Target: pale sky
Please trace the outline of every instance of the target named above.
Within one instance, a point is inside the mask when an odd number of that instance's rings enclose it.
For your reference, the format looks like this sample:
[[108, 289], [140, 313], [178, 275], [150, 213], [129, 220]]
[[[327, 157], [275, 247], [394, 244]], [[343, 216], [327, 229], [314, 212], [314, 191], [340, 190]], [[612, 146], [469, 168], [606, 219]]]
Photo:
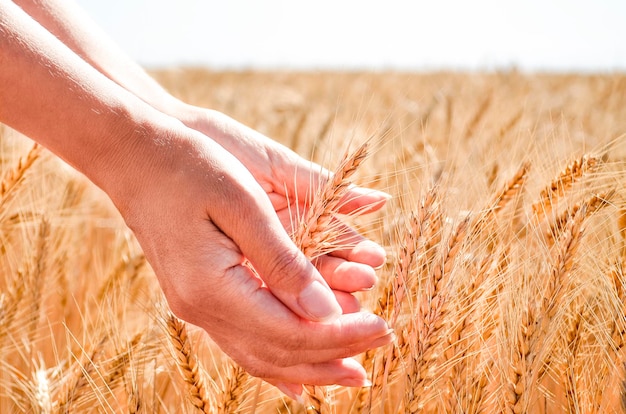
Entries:
[[76, 0], [131, 56], [149, 68], [185, 65], [205, 66], [218, 69], [256, 68], [261, 69], [362, 69], [366, 70], [503, 69], [514, 67], [534, 71], [626, 71], [626, 0], [474, 0], [416, 0], [325, 0], [309, 1], [291, 0]]

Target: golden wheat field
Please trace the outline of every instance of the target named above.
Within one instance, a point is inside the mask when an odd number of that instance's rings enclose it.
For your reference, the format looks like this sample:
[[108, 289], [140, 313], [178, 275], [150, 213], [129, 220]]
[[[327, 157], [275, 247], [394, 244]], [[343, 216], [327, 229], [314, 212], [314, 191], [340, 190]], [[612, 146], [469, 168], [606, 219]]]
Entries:
[[[529, 75], [514, 71], [498, 73], [302, 73], [212, 72], [194, 68], [153, 73], [170, 92], [190, 102], [222, 111], [338, 173], [330, 186], [350, 181], [387, 191], [395, 196], [383, 210], [371, 216], [345, 218], [387, 249], [388, 257], [376, 289], [358, 296], [364, 306], [385, 317], [397, 332], [395, 344], [357, 356], [371, 376], [371, 388], [309, 387], [301, 405], [233, 365], [202, 332], [170, 314], [153, 274], [132, 235], [104, 194], [45, 150], [0, 124], [0, 413], [405, 413], [625, 413], [626, 313], [626, 75]], [[331, 234], [320, 230], [315, 239], [323, 246], [332, 245]], [[329, 186], [314, 202], [340, 190]]]

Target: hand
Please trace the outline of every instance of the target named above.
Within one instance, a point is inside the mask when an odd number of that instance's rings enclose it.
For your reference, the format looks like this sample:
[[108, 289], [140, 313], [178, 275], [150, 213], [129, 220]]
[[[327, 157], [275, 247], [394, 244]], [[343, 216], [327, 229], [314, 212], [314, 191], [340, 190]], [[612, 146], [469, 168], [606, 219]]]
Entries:
[[[366, 372], [349, 357], [390, 342], [392, 334], [383, 320], [371, 314], [361, 312], [344, 315], [325, 281], [314, 267], [292, 243], [279, 220], [275, 208], [256, 178], [230, 153], [211, 139], [187, 128], [178, 128], [166, 134], [165, 144], [153, 153], [164, 160], [140, 166], [142, 181], [137, 183], [135, 192], [116, 202], [128, 225], [132, 228], [159, 280], [172, 310], [180, 317], [205, 329], [220, 348], [251, 374], [265, 379], [272, 383], [361, 386], [366, 382]], [[380, 263], [381, 252], [372, 255], [366, 242], [365, 254], [357, 248], [339, 253], [352, 261], [351, 255], [367, 263], [377, 256]], [[327, 278], [336, 283], [328, 274], [336, 274], [338, 266], [327, 265]], [[355, 285], [344, 286], [347, 292], [363, 282], [357, 276]], [[246, 266], [246, 259], [251, 263], [256, 273]]]
[[[252, 129], [219, 112], [182, 104], [177, 113], [186, 125], [212, 138], [242, 162], [267, 194], [278, 216], [286, 230], [290, 233], [294, 212], [303, 212], [308, 206], [304, 204], [304, 200], [330, 177], [330, 173], [318, 165], [303, 159], [292, 151]], [[381, 247], [359, 235], [351, 228], [338, 224], [337, 230], [342, 236], [339, 244], [349, 246], [318, 258], [315, 263], [332, 289], [344, 292], [355, 292], [373, 287], [377, 279], [374, 269], [382, 265], [385, 259], [385, 251]], [[389, 198], [387, 194], [370, 189], [352, 186], [342, 201], [340, 213], [344, 214], [373, 212], [381, 208]]]

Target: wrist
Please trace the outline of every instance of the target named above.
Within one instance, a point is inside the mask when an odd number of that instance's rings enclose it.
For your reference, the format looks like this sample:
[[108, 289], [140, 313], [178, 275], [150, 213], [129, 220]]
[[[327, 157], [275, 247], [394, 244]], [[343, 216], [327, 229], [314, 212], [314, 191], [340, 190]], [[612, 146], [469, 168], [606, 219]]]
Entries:
[[172, 164], [172, 151], [168, 150], [182, 125], [172, 118], [150, 108], [131, 108], [125, 107], [112, 112], [104, 123], [96, 128], [98, 132], [93, 138], [92, 144], [85, 149], [84, 156], [75, 156], [76, 162], [72, 162], [78, 170], [82, 172], [108, 195], [123, 215], [128, 211], [133, 200], [141, 197], [141, 193], [150, 185], [149, 180], [159, 180], [158, 174]]

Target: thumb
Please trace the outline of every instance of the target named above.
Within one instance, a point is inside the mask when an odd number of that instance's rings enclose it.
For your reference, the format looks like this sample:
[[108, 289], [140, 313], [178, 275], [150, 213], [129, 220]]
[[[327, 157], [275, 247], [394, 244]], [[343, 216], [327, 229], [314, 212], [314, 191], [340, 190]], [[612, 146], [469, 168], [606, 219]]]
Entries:
[[251, 262], [272, 293], [293, 311], [302, 317], [314, 321], [331, 321], [342, 315], [342, 310], [334, 294], [324, 279], [314, 266], [292, 242], [280, 225], [274, 240], [264, 245], [262, 249], [252, 249], [252, 252], [264, 251], [263, 257], [259, 257], [255, 254], [243, 253]]
[[232, 203], [219, 214], [213, 215], [213, 220], [224, 233], [233, 240], [275, 297], [300, 317], [314, 321], [327, 321], [334, 320], [342, 314], [342, 310], [335, 296], [323, 277], [289, 237], [278, 218], [266, 194], [251, 194], [244, 191], [238, 195], [239, 202]]

